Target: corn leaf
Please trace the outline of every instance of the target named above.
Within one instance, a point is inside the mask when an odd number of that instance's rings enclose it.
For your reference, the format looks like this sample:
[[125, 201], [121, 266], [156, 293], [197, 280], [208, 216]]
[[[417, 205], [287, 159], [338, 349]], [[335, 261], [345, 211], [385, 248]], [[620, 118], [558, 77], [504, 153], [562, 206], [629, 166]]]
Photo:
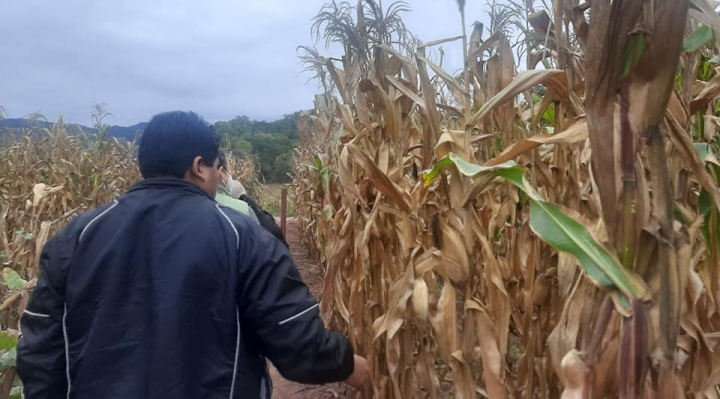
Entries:
[[712, 30], [709, 26], [703, 25], [696, 29], [693, 33], [687, 37], [684, 43], [684, 50], [687, 52], [694, 52], [699, 50], [714, 39], [714, 35]]
[[517, 75], [511, 83], [494, 96], [477, 111], [476, 113], [469, 117], [466, 123], [469, 126], [473, 126], [479, 121], [488, 115], [492, 110], [510, 100], [519, 94], [539, 84], [543, 84], [554, 77], [559, 76], [565, 72], [563, 70], [551, 69], [539, 69], [533, 70], [525, 71]]
[[15, 335], [7, 331], [0, 331], [0, 350], [8, 350], [16, 348], [18, 343], [18, 337]]
[[544, 241], [556, 249], [570, 254], [575, 257], [583, 268], [586, 274], [595, 284], [611, 291], [618, 291], [625, 311], [630, 312], [629, 304], [631, 299], [649, 300], [649, 291], [642, 281], [632, 275], [622, 267], [618, 259], [596, 240], [588, 228], [562, 212], [558, 207], [541, 199], [539, 194], [526, 180], [522, 169], [517, 167], [512, 169], [496, 171], [497, 175], [511, 182], [530, 197], [530, 224], [533, 231]]
[[638, 34], [634, 35], [631, 35], [626, 52], [623, 70], [621, 74], [621, 79], [627, 77], [630, 73], [632, 69], [639, 61], [644, 51], [647, 42], [646, 38], [644, 34]]
[[484, 166], [475, 164], [465, 161], [456, 154], [455, 153], [451, 153], [440, 161], [430, 170], [423, 172], [423, 176], [426, 187], [430, 186], [439, 175], [442, 170], [449, 166], [454, 165], [460, 173], [468, 177], [476, 177], [481, 174], [499, 170], [512, 168], [517, 165], [514, 161], [510, 161], [492, 166]]
[[17, 349], [13, 348], [0, 355], [0, 370], [6, 369], [10, 367], [16, 367], [16, 361], [17, 355], [16, 350]]
[[3, 268], [3, 275], [5, 282], [10, 290], [19, 290], [23, 288], [27, 282], [23, 279], [20, 276], [16, 271], [10, 268]]

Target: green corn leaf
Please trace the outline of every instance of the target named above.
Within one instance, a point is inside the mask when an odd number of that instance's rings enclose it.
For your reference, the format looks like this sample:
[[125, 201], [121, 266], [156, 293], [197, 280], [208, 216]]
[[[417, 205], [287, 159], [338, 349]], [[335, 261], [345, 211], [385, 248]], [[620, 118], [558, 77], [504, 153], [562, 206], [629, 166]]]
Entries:
[[693, 143], [694, 148], [698, 153], [700, 158], [707, 162], [716, 161], [715, 155], [712, 149], [708, 143], [704, 143], [700, 142], [701, 143]]
[[0, 372], [8, 368], [16, 366], [16, 361], [17, 353], [15, 347], [6, 351], [0, 355]]
[[629, 75], [632, 69], [639, 61], [644, 51], [646, 44], [646, 38], [644, 34], [635, 34], [630, 36], [624, 62], [623, 70], [621, 74], [621, 79], [623, 79]]
[[534, 187], [528, 183], [524, 176], [524, 170], [519, 167], [515, 167], [506, 170], [496, 171], [495, 174], [500, 177], [510, 182], [516, 186], [524, 193], [528, 196], [530, 200], [538, 201], [542, 201], [543, 199]]
[[700, 230], [709, 246], [712, 242], [712, 232], [715, 231], [715, 237], [720, 239], [720, 224], [716, 225], [714, 229], [711, 228], [716, 207], [713, 204], [711, 196], [705, 189], [701, 190], [698, 202], [698, 213], [704, 216], [704, 223]]
[[455, 154], [451, 153], [449, 157], [457, 168], [459, 172], [466, 176], [471, 177], [475, 177], [481, 174], [490, 172], [512, 168], [517, 165], [514, 161], [510, 161], [500, 164], [492, 166], [483, 166], [475, 164], [465, 161]]
[[433, 170], [425, 171], [422, 174], [424, 179], [424, 183], [425, 187], [429, 187], [438, 176], [439, 176], [440, 172], [448, 166], [452, 165], [453, 163], [450, 157], [445, 157], [436, 164], [432, 169]]
[[450, 154], [437, 163], [431, 170], [422, 172], [426, 187], [430, 186], [439, 175], [442, 170], [449, 166], [454, 165], [461, 174], [470, 177], [476, 177], [481, 174], [488, 173], [500, 170], [516, 167], [517, 164], [513, 161], [509, 161], [504, 163], [492, 166], [482, 166], [465, 161], [456, 154], [450, 152]]
[[[599, 285], [607, 289], [613, 290], [616, 285], [610, 275], [614, 276], [620, 287], [625, 283], [622, 273], [618, 271], [620, 264], [614, 260], [611, 254], [598, 244], [587, 229], [579, 223], [566, 215], [550, 203], [533, 200], [530, 204], [530, 224], [533, 231], [542, 239], [556, 249], [573, 255], [583, 267], [590, 278]], [[628, 292], [634, 291], [629, 287], [624, 287]]]
[[3, 269], [3, 276], [6, 284], [10, 290], [21, 290], [26, 284], [28, 282], [21, 278], [19, 274], [14, 270], [7, 267]]
[[10, 350], [16, 348], [18, 343], [18, 337], [15, 335], [7, 331], [0, 331], [0, 350]]
[[[703, 215], [704, 221], [701, 231], [708, 245], [714, 245], [713, 238], [716, 240], [720, 239], [720, 215], [717, 214], [716, 208], [713, 203], [712, 196], [705, 189], [701, 189], [698, 201], [698, 214]], [[701, 159], [714, 170], [716, 177], [720, 175], [720, 164], [711, 146], [707, 143], [694, 143], [694, 146]]]
[[690, 227], [692, 225], [692, 221], [688, 215], [682, 209], [676, 201], [673, 206], [673, 210], [674, 218], [678, 221], [684, 226], [686, 227]]
[[548, 108], [543, 116], [543, 119], [552, 124], [556, 123], [555, 122], [555, 111], [553, 107], [553, 106], [548, 107]]
[[710, 74], [714, 67], [712, 63], [708, 61], [709, 62], [704, 62], [702, 65], [702, 74], [700, 78], [701, 80], [705, 81], [710, 79]]
[[714, 35], [712, 29], [708, 26], [702, 25], [686, 38], [684, 42], [684, 51], [689, 52], [694, 52], [700, 50], [704, 46], [714, 39]]
[[650, 297], [647, 286], [639, 279], [623, 268], [618, 259], [596, 240], [588, 228], [564, 213], [554, 204], [544, 201], [539, 194], [524, 177], [524, 171], [518, 167], [498, 171], [494, 173], [514, 184], [530, 198], [530, 225], [532, 230], [544, 241], [556, 249], [571, 254], [576, 258], [587, 275], [596, 285], [617, 293], [618, 303], [627, 313], [631, 312], [631, 299], [637, 299], [644, 300]]
[[473, 177], [490, 172], [518, 187], [530, 200], [530, 227], [539, 237], [557, 250], [568, 253], [576, 258], [588, 277], [597, 285], [608, 290], [614, 294], [617, 303], [627, 315], [632, 312], [631, 300], [646, 300], [650, 298], [649, 290], [642, 280], [623, 267], [617, 258], [594, 237], [588, 227], [564, 213], [560, 208], [544, 200], [537, 190], [526, 180], [524, 170], [513, 161], [490, 167], [482, 166], [465, 161], [452, 153], [437, 163], [432, 170], [423, 173], [426, 185], [430, 184], [439, 174], [441, 170], [451, 165], [455, 166], [459, 172], [466, 176]]
[[321, 172], [322, 183], [325, 190], [329, 190], [330, 184], [330, 178], [333, 171], [331, 167], [325, 167]]

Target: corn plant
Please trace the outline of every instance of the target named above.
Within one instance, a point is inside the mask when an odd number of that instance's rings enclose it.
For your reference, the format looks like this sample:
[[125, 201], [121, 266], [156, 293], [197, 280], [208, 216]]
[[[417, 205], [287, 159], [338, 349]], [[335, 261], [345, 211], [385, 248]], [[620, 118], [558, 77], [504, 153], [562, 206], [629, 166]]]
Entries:
[[[360, 0], [356, 4], [332, 2], [315, 18], [315, 32], [323, 25], [325, 40], [342, 42], [344, 54], [335, 57], [309, 56], [302, 59], [313, 68], [324, 89], [314, 111], [301, 121], [302, 141], [296, 155], [296, 202], [307, 244], [324, 265], [325, 284], [320, 307], [329, 324], [348, 333], [356, 349], [370, 360], [376, 398], [505, 397], [560, 398], [619, 397], [718, 397], [720, 361], [715, 356], [718, 314], [718, 213], [720, 198], [716, 137], [720, 86], [716, 40], [720, 26], [714, 3], [703, 0], [553, 1], [552, 9], [529, 2], [502, 7], [492, 3], [490, 29], [476, 23], [468, 36], [464, 21], [458, 37], [416, 44], [399, 20], [408, 7], [400, 2], [385, 8], [373, 0]], [[464, 69], [455, 76], [427, 57], [431, 47], [459, 42], [463, 45]], [[508, 26], [520, 27], [521, 38], [513, 45]], [[515, 49], [526, 57], [526, 69], [518, 71]], [[369, 26], [395, 10], [393, 23]], [[463, 2], [457, 1], [462, 22], [466, 19]]]

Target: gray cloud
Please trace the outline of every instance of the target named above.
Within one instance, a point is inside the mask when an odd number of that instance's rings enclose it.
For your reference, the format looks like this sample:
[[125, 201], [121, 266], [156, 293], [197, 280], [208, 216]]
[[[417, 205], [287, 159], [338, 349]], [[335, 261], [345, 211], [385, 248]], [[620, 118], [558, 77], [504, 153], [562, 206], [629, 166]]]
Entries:
[[[126, 0], [104, 1], [82, 0], [25, 0], [0, 2], [0, 54], [0, 104], [5, 107], [10, 117], [19, 117], [38, 110], [52, 120], [61, 114], [69, 121], [89, 123], [92, 103], [106, 102], [115, 117], [108, 121], [115, 124], [130, 124], [149, 119], [153, 114], [171, 109], [195, 110], [211, 121], [228, 119], [242, 114], [259, 119], [273, 119], [294, 111], [311, 107], [317, 85], [307, 81], [309, 74], [301, 74], [296, 51], [298, 45], [316, 44], [310, 34], [311, 19], [321, 8], [324, 0], [217, 0], [207, 1], [175, 0]], [[455, 0], [411, 0], [413, 11], [405, 17], [409, 29], [425, 42], [460, 34], [459, 16]], [[459, 43], [445, 44], [446, 68], [451, 71], [461, 66], [461, 49]], [[477, 20], [486, 21], [484, 0], [472, 0], [467, 4], [467, 23]], [[323, 43], [317, 43], [322, 53], [333, 54], [324, 50]]]

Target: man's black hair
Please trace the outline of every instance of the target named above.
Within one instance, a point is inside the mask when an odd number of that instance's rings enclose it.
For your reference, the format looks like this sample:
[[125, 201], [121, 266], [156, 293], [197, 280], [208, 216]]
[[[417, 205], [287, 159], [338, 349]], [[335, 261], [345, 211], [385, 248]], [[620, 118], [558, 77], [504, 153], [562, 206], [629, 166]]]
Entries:
[[205, 165], [211, 166], [218, 157], [220, 140], [214, 126], [208, 123], [200, 116], [194, 112], [172, 111], [155, 115], [144, 130], [139, 142], [138, 157], [141, 174], [144, 178], [163, 177], [175, 177], [182, 178], [191, 166], [195, 157], [201, 156]]

